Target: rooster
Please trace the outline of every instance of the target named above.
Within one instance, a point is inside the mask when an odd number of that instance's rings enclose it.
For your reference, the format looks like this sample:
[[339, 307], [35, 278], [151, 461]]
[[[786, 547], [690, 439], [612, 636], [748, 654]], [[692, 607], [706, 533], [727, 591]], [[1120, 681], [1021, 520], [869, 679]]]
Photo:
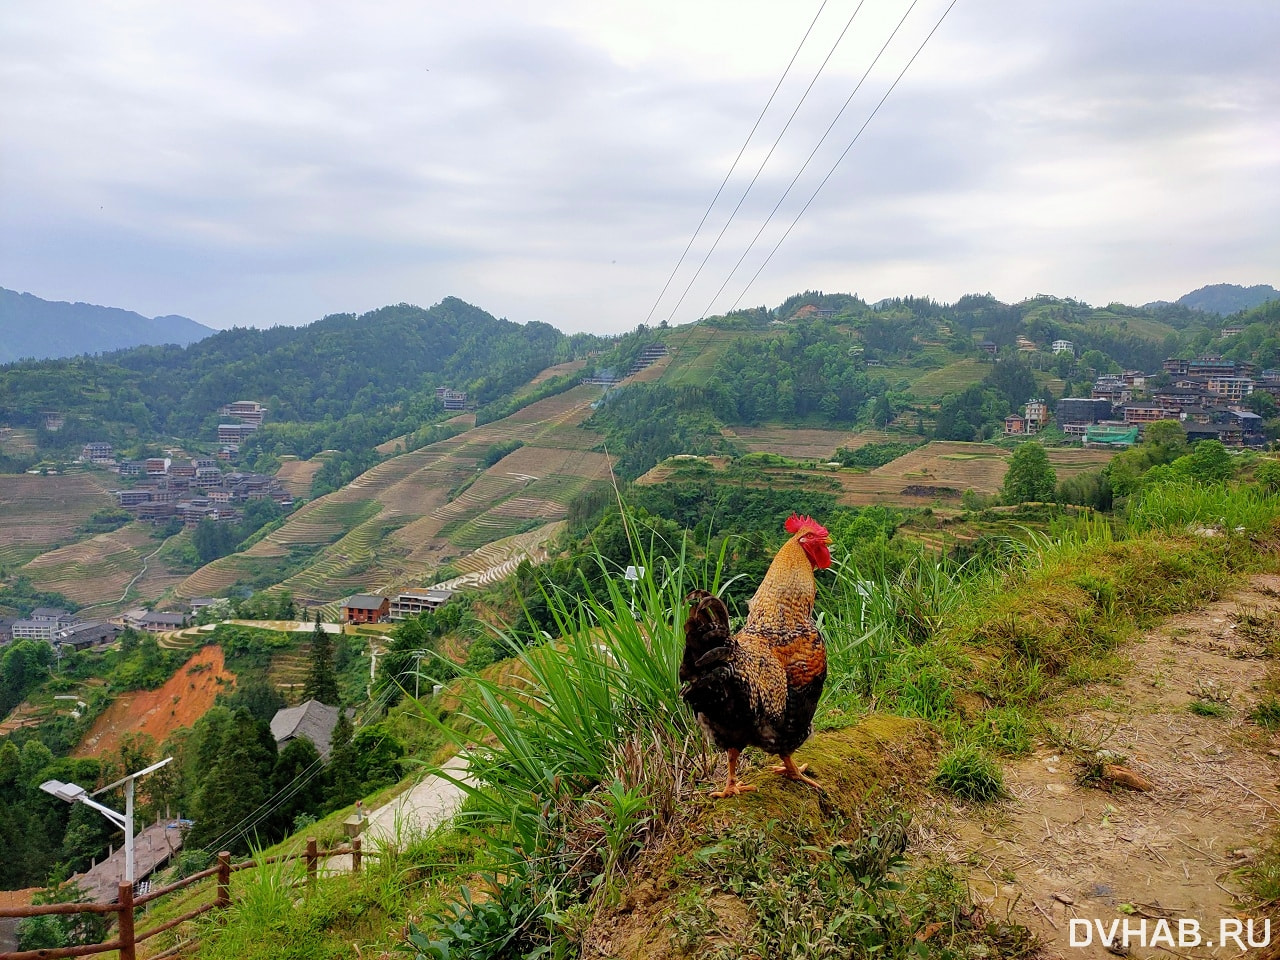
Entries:
[[737, 761], [744, 747], [755, 746], [779, 756], [782, 762], [773, 771], [821, 790], [819, 783], [804, 774], [806, 766], [797, 766], [791, 755], [811, 735], [813, 718], [827, 673], [824, 641], [813, 616], [816, 589], [814, 570], [831, 566], [827, 530], [813, 519], [793, 514], [785, 523], [791, 538], [781, 547], [749, 604], [749, 614], [741, 630], [731, 636], [727, 607], [717, 596], [699, 589], [689, 594], [691, 609], [684, 626], [685, 644], [680, 670], [681, 696], [689, 704], [703, 730], [728, 756], [728, 779], [725, 787], [710, 796], [729, 797], [756, 789], [737, 780]]

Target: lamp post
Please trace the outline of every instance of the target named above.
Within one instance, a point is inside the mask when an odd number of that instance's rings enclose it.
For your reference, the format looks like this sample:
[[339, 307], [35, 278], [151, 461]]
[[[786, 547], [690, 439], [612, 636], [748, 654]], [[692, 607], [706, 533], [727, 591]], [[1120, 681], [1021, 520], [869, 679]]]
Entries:
[[[73, 783], [66, 783], [56, 780], [49, 780], [40, 785], [41, 790], [70, 803], [81, 802], [97, 811], [125, 832], [125, 881], [132, 885], [135, 879], [134, 848], [134, 785], [136, 780], [163, 767], [174, 758], [169, 757], [137, 772], [131, 774], [90, 794], [85, 788]], [[122, 784], [124, 788], [126, 804], [123, 814], [91, 799]]]

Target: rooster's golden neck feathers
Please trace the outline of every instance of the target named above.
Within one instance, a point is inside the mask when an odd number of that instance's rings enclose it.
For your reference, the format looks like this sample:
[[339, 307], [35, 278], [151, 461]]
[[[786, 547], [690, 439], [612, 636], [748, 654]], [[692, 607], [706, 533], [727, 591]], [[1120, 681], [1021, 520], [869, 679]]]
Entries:
[[793, 515], [786, 523], [786, 530], [794, 535], [779, 550], [750, 602], [746, 628], [764, 628], [783, 629], [789, 626], [806, 623], [811, 619], [816, 593], [814, 568], [830, 565], [830, 556], [826, 546], [827, 529], [807, 517]]

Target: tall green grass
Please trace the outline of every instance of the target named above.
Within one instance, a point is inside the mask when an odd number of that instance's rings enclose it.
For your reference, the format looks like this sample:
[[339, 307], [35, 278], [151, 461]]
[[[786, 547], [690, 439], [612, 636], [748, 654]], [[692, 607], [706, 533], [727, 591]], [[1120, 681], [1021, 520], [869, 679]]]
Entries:
[[[460, 701], [446, 722], [435, 720], [444, 739], [469, 757], [469, 777], [454, 779], [468, 794], [454, 826], [478, 839], [493, 902], [526, 925], [521, 949], [531, 953], [548, 944], [548, 917], [566, 903], [579, 902], [624, 864], [641, 840], [664, 827], [702, 761], [701, 735], [680, 699], [678, 674], [689, 590], [696, 588], [719, 589], [722, 558], [700, 565], [681, 546], [674, 561], [648, 558], [651, 553], [636, 543], [637, 565], [646, 569], [633, 588], [613, 572], [593, 594], [584, 577], [582, 592], [546, 591], [543, 596], [554, 618], [556, 636], [517, 654], [498, 679], [472, 674], [458, 685]], [[464, 906], [460, 908], [480, 927], [490, 922], [494, 907]], [[456, 905], [453, 918], [437, 917], [452, 929], [463, 922]], [[515, 646], [515, 636], [502, 634], [500, 641]]]
[[1210, 531], [1229, 536], [1245, 534], [1258, 535], [1267, 532], [1280, 518], [1280, 497], [1257, 485], [1204, 484], [1189, 480], [1157, 482], [1146, 486], [1128, 507], [1129, 525], [1136, 530], [1159, 530], [1169, 533], [1178, 533], [1190, 530]]
[[[449, 943], [475, 946], [450, 956], [483, 956], [494, 944], [476, 931], [503, 928], [504, 957], [550, 956], [566, 945], [565, 934], [621, 876], [636, 848], [665, 832], [693, 779], [707, 774], [705, 745], [679, 695], [678, 671], [687, 593], [695, 587], [719, 592], [724, 586], [724, 555], [698, 561], [685, 545], [666, 563], [633, 541], [636, 562], [647, 569], [632, 591], [615, 570], [601, 588], [546, 593], [556, 626], [544, 644], [519, 652], [500, 677], [469, 676], [438, 733], [471, 758], [468, 797], [456, 824], [475, 840], [485, 894], [455, 904], [414, 941], [432, 957], [433, 930], [452, 930]], [[848, 726], [875, 709], [934, 722], [956, 748], [937, 782], [975, 800], [999, 794], [998, 768], [984, 758], [1028, 751], [1039, 705], [1064, 686], [1097, 675], [1088, 665], [1106, 662], [1118, 641], [1153, 619], [1217, 596], [1235, 572], [1257, 561], [1244, 537], [1187, 542], [1184, 526], [1207, 511], [1254, 534], [1270, 529], [1279, 513], [1276, 500], [1253, 491], [1160, 484], [1132, 504], [1128, 527], [1098, 515], [1064, 519], [1044, 535], [1022, 530], [1002, 548], [962, 564], [924, 554], [894, 566], [864, 551], [819, 575], [819, 615], [828, 643], [828, 681], [815, 723], [818, 729]]]

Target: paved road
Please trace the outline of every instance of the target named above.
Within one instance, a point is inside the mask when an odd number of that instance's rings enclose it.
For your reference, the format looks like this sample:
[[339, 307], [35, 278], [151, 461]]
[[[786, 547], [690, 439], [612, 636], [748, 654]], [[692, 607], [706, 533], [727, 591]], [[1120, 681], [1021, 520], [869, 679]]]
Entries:
[[[465, 791], [451, 781], [436, 775], [428, 775], [413, 787], [384, 806], [367, 813], [365, 827], [361, 835], [364, 849], [374, 849], [386, 845], [401, 847], [415, 838], [425, 834], [454, 815], [465, 798]], [[441, 769], [456, 778], [470, 782], [466, 775], [467, 763], [465, 757], [454, 756]], [[351, 865], [350, 856], [333, 857], [323, 865], [326, 873], [348, 872]]]

